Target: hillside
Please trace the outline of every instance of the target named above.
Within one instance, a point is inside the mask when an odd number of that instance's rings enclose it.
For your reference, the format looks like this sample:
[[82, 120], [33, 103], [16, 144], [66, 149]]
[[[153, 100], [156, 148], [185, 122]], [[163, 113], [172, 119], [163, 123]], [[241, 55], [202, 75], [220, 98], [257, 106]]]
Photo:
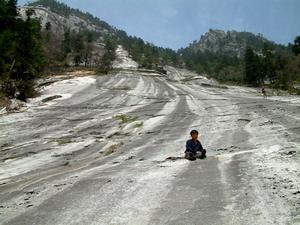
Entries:
[[292, 89], [294, 83], [300, 80], [300, 75], [296, 65], [298, 64], [299, 58], [294, 55], [291, 46], [285, 46], [277, 44], [265, 38], [261, 35], [256, 35], [249, 32], [245, 32], [214, 30], [210, 29], [207, 33], [201, 36], [200, 40], [192, 42], [189, 46], [178, 51], [185, 63], [185, 67], [199, 73], [205, 73], [209, 76], [223, 82], [238, 84], [244, 84], [252, 86], [259, 86], [265, 83], [271, 83], [272, 87], [283, 89]]
[[[65, 39], [64, 34], [69, 33], [74, 36], [79, 33], [82, 36], [86, 36], [85, 39], [92, 39], [93, 47], [97, 47], [97, 51], [102, 51], [103, 56], [103, 50], [100, 46], [105, 44], [105, 38], [110, 39], [116, 51], [117, 45], [122, 45], [125, 50], [129, 52], [130, 56], [139, 63], [140, 67], [151, 69], [162, 65], [171, 64], [178, 65], [179, 57], [174, 50], [158, 47], [145, 41], [140, 38], [128, 35], [125, 31], [116, 28], [87, 12], [83, 12], [78, 9], [74, 9], [63, 3], [53, 0], [37, 0], [21, 8], [20, 12], [25, 18], [28, 8], [34, 12], [33, 16], [42, 22], [41, 23], [44, 32], [47, 32], [47, 25], [51, 27], [52, 34], [55, 34], [57, 40], [55, 42], [61, 42]], [[99, 64], [99, 59], [94, 59], [92, 65], [96, 65]], [[53, 47], [47, 43], [45, 49]], [[80, 38], [74, 37], [75, 41]], [[87, 63], [81, 62], [82, 65]], [[95, 51], [94, 54], [98, 55]]]
[[244, 56], [245, 52], [247, 46], [250, 47], [257, 52], [262, 52], [265, 43], [273, 46], [278, 51], [282, 50], [286, 50], [286, 47], [277, 44], [265, 38], [261, 35], [256, 35], [252, 33], [248, 32], [227, 31], [210, 29], [208, 32], [201, 36], [200, 40], [192, 42], [187, 48], [180, 50], [184, 52], [189, 51], [195, 53], [199, 52], [204, 53], [210, 53], [232, 57], [236, 57], [240, 58]]
[[87, 29], [87, 30], [105, 34], [111, 33], [112, 34], [116, 32], [116, 29], [111, 26], [107, 23], [92, 15], [88, 12], [84, 13], [78, 9], [74, 9], [70, 7], [63, 3], [53, 0], [39, 0], [30, 3], [23, 7], [22, 7], [21, 11], [24, 11], [29, 8], [33, 8], [37, 17], [41, 20], [42, 27], [45, 28], [47, 22], [49, 22], [60, 29], [65, 28], [69, 28], [76, 31], [83, 30]]
[[[282, 64], [282, 61], [296, 61], [285, 56], [290, 57], [291, 53], [290, 49], [285, 46], [279, 45], [265, 38], [261, 35], [256, 35], [249, 32], [244, 32], [215, 30], [211, 29], [198, 40], [191, 43], [188, 47], [175, 51], [171, 49], [166, 49], [147, 42], [140, 38], [130, 36], [124, 31], [114, 27], [87, 12], [83, 12], [77, 9], [73, 9], [63, 3], [58, 2], [54, 0], [38, 0], [22, 8], [21, 11], [23, 15], [28, 8], [35, 12], [35, 17], [40, 20], [47, 40], [48, 36], [47, 31], [47, 25], [51, 27], [52, 39], [52, 44], [46, 41], [44, 44], [45, 51], [50, 54], [47, 58], [54, 59], [48, 63], [54, 65], [75, 65], [101, 67], [105, 64], [103, 71], [108, 71], [115, 57], [112, 53], [117, 50], [117, 46], [122, 46], [124, 50], [128, 52], [128, 56], [138, 63], [138, 67], [142, 68], [159, 70], [163, 66], [171, 65], [178, 67], [184, 67], [201, 74], [205, 74], [218, 80], [223, 82], [244, 83], [245, 78], [244, 65], [245, 65], [244, 58], [247, 47], [251, 49], [262, 58], [258, 61], [263, 61], [264, 55], [264, 51], [269, 51], [274, 52], [273, 64]], [[266, 76], [277, 76], [264, 73], [265, 68], [261, 68], [263, 74], [260, 79], [254, 83], [261, 83], [263, 79], [270, 79]], [[111, 53], [107, 55], [104, 48], [108, 43], [111, 48]], [[294, 74], [285, 83], [284, 88], [298, 75]], [[53, 53], [53, 49], [64, 50], [62, 51]], [[275, 55], [281, 58], [275, 62]], [[276, 86], [283, 86], [280, 83]], [[108, 39], [109, 43], [104, 40]], [[271, 70], [275, 71], [275, 67]]]

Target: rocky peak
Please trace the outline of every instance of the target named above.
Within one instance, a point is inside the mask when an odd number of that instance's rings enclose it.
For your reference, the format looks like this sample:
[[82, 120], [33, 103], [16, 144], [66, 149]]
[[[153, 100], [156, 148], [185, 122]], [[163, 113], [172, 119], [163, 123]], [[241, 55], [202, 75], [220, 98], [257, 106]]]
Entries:
[[215, 30], [211, 29], [201, 37], [199, 41], [194, 41], [188, 48], [193, 52], [206, 52], [215, 53], [232, 56], [239, 57], [243, 56], [244, 53], [247, 46], [248, 45], [257, 50], [262, 49], [264, 43], [269, 41], [260, 35], [256, 35], [248, 32], [244, 32], [230, 31], [226, 32], [222, 30]]
[[41, 23], [42, 29], [45, 29], [47, 23], [51, 23], [51, 29], [54, 33], [61, 34], [67, 29], [78, 32], [82, 30], [86, 30], [90, 31], [95, 32], [104, 36], [106, 34], [115, 32], [115, 29], [112, 27], [106, 27], [100, 26], [96, 22], [87, 19], [83, 19], [81, 16], [73, 14], [72, 12], [65, 15], [62, 15], [55, 12], [49, 7], [43, 6], [24, 6], [19, 9], [19, 14], [20, 12], [21, 17], [26, 18], [26, 11], [30, 8], [33, 12], [32, 17], [37, 18]]

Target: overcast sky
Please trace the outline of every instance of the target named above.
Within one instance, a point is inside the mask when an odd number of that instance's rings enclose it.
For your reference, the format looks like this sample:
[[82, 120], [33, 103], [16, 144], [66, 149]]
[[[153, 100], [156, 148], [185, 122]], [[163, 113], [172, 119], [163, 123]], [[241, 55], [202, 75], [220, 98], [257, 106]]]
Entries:
[[[210, 28], [215, 29], [246, 31], [263, 34], [267, 38], [282, 44], [286, 44], [293, 41], [296, 36], [300, 35], [300, 0], [63, 0], [61, 1], [72, 7], [87, 11], [114, 26], [120, 29], [125, 30], [128, 34], [140, 37], [159, 46], [168, 47], [174, 49], [185, 47], [194, 40], [198, 40], [202, 34], [206, 33]], [[19, 0], [19, 4], [24, 4], [29, 0]]]

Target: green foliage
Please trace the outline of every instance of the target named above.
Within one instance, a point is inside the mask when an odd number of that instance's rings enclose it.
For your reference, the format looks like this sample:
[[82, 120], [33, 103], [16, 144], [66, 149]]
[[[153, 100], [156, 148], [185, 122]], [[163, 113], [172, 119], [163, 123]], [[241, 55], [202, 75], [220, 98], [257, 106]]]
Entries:
[[70, 29], [67, 29], [64, 34], [64, 38], [62, 42], [62, 46], [65, 58], [70, 52], [71, 54], [71, 34]]
[[153, 69], [158, 69], [160, 65], [174, 65], [178, 66], [180, 60], [180, 56], [174, 51], [170, 49], [166, 48], [157, 47], [150, 43], [145, 42], [140, 38], [129, 36], [123, 31], [118, 31], [118, 36], [119, 42], [129, 53], [132, 57], [142, 68]]
[[277, 56], [276, 61], [277, 68], [276, 69], [277, 78], [273, 84], [274, 87], [277, 88], [286, 90], [290, 90], [290, 92], [294, 92], [297, 93], [297, 89], [293, 88], [295, 84], [300, 81], [300, 56], [286, 55], [279, 55], [281, 56]]
[[[50, 8], [53, 12], [58, 14], [67, 18], [72, 15], [76, 16], [94, 25], [107, 31], [106, 35], [113, 39], [116, 44], [121, 44], [129, 53], [135, 61], [137, 61], [142, 68], [155, 69], [159, 70], [160, 67], [164, 65], [182, 65], [183, 63], [180, 59], [180, 57], [174, 50], [157, 47], [150, 43], [146, 43], [140, 38], [128, 36], [126, 32], [115, 28], [88, 13], [84, 13], [77, 9], [73, 9], [63, 3], [53, 0], [39, 0], [28, 4], [30, 6], [41, 6]], [[64, 60], [65, 60], [72, 56], [75, 66], [83, 63], [88, 64], [91, 53], [91, 51], [89, 43], [91, 43], [100, 37], [103, 38], [103, 32], [94, 32], [88, 31], [86, 27], [82, 26], [79, 33], [76, 33], [66, 29], [61, 46], [61, 50], [64, 56]], [[114, 57], [111, 51], [107, 50], [102, 61], [99, 70], [102, 70], [106, 73], [109, 69], [109, 63]], [[61, 59], [59, 58], [56, 64], [60, 64]], [[45, 50], [48, 52], [54, 52], [47, 49]], [[79, 49], [75, 46], [79, 44]]]
[[115, 119], [120, 121], [120, 124], [123, 124], [133, 122], [137, 120], [138, 118], [136, 115], [135, 117], [131, 116], [122, 114], [123, 115], [119, 115], [115, 116]]
[[262, 74], [261, 76], [262, 69], [262, 65], [259, 56], [254, 52], [252, 48], [248, 47], [247, 47], [245, 55], [245, 80], [244, 80], [246, 84], [253, 86], [258, 86], [262, 81]]
[[144, 123], [142, 121], [138, 123], [135, 125], [135, 128], [138, 128], [143, 127]]
[[[263, 84], [267, 81], [270, 82], [272, 87], [286, 90], [291, 89], [296, 81], [300, 81], [300, 56], [297, 56], [296, 52], [300, 44], [300, 38], [296, 38], [294, 45], [290, 45], [289, 48], [275, 44], [258, 35], [259, 36], [246, 32], [228, 32], [224, 39], [225, 40], [218, 40], [222, 50], [216, 53], [208, 52], [202, 52], [197, 49], [197, 42], [195, 42], [187, 48], [178, 50], [178, 52], [181, 56], [186, 68], [190, 69], [199, 73], [205, 73], [221, 82], [240, 84], [246, 84], [252, 86], [259, 86]], [[234, 43], [242, 48], [245, 43], [248, 43], [244, 57], [240, 58], [235, 57], [223, 50], [230, 43]], [[295, 56], [291, 55], [291, 50], [294, 50]]]
[[51, 26], [52, 26], [50, 22], [47, 22], [45, 26], [46, 31], [50, 31], [51, 30]]
[[117, 42], [115, 38], [111, 36], [107, 36], [105, 39], [105, 52], [103, 56], [101, 61], [100, 66], [98, 69], [98, 72], [102, 74], [107, 74], [112, 68], [112, 64], [116, 57], [116, 53], [115, 53], [117, 46]]
[[292, 49], [293, 52], [296, 56], [300, 54], [300, 36], [297, 36], [294, 42], [294, 46], [293, 44]]
[[272, 87], [285, 90], [293, 89], [294, 84], [300, 77], [300, 62], [299, 58], [287, 53], [279, 52], [276, 53], [273, 47], [267, 44], [265, 44], [261, 55], [256, 54], [251, 48], [248, 48], [245, 55], [245, 82], [250, 85], [257, 86], [264, 83], [266, 80], [270, 82]]
[[193, 51], [189, 49], [181, 49], [179, 52], [185, 62], [185, 66], [189, 69], [201, 74], [207, 74], [212, 77], [222, 82], [239, 83], [243, 82], [242, 60], [236, 57], [228, 56], [216, 53], [207, 52]]
[[270, 45], [269, 43], [265, 43], [263, 47], [262, 54], [263, 56], [261, 60], [262, 71], [261, 72], [261, 81], [265, 80], [266, 78], [272, 83], [274, 83], [276, 81], [277, 77], [276, 70], [275, 51], [274, 46]]
[[83, 62], [85, 66], [86, 67], [91, 64], [92, 51], [93, 49], [92, 44], [94, 40], [95, 42], [96, 37], [95, 33], [87, 30], [83, 30], [79, 32], [72, 31], [71, 33], [70, 29], [66, 29], [64, 35], [61, 46], [63, 54], [63, 58], [65, 59], [69, 58], [70, 55], [73, 60], [73, 62], [75, 66], [80, 66]]
[[[294, 44], [290, 44], [288, 48], [269, 41], [261, 35], [257, 35], [247, 32], [230, 31], [217, 40], [220, 49], [217, 53], [197, 51], [197, 41], [187, 48], [176, 51], [166, 48], [158, 47], [139, 38], [127, 35], [125, 31], [119, 30], [88, 13], [84, 13], [77, 9], [73, 9], [62, 3], [52, 0], [39, 0], [29, 4], [31, 6], [41, 6], [50, 8], [53, 12], [66, 17], [74, 15], [102, 29], [106, 32], [91, 32], [83, 25], [77, 33], [66, 28], [63, 37], [57, 37], [51, 30], [51, 24], [47, 24], [42, 34], [43, 40], [43, 47], [46, 54], [46, 58], [49, 65], [67, 65], [71, 60], [75, 66], [83, 65], [90, 66], [92, 61], [93, 42], [104, 39], [105, 45], [105, 52], [100, 61], [96, 60], [99, 72], [106, 74], [110, 71], [115, 57], [115, 50], [118, 45], [122, 45], [142, 68], [153, 69], [163, 72], [162, 65], [172, 65], [178, 67], [185, 67], [200, 73], [204, 73], [222, 82], [228, 82], [238, 84], [245, 83], [252, 86], [257, 86], [269, 80], [272, 86], [283, 89], [290, 89], [296, 81], [300, 81], [299, 71], [300, 67], [299, 57], [300, 47], [300, 35], [296, 38]], [[21, 25], [16, 8], [16, 0], [0, 0], [0, 25], [4, 28], [0, 33], [0, 52], [6, 52], [0, 56], [0, 77], [2, 81], [2, 90], [10, 89], [12, 94], [22, 89], [29, 89], [20, 84], [19, 79], [32, 80], [42, 71], [43, 59], [41, 49], [39, 45], [39, 23], [31, 19]], [[248, 47], [243, 58], [238, 55], [234, 49], [228, 52], [228, 46], [234, 46], [244, 51], [246, 43]], [[18, 50], [20, 44], [22, 49]], [[291, 55], [293, 50], [295, 56]], [[26, 25], [29, 29], [25, 29]]]
[[[222, 82], [226, 82], [240, 84], [245, 82], [249, 85], [257, 85], [267, 78], [275, 81], [276, 74], [275, 71], [275, 52], [279, 54], [286, 54], [289, 50], [285, 47], [269, 41], [260, 34], [256, 35], [248, 32], [244, 32], [228, 31], [226, 34], [219, 31], [211, 30], [209, 32], [214, 34], [214, 42], [209, 43], [209, 38], [205, 45], [209, 48], [218, 47], [217, 52], [199, 50], [199, 45], [201, 42], [194, 41], [189, 47], [178, 51], [185, 63], [186, 67], [199, 73], [204, 73]], [[247, 63], [238, 53], [245, 51], [244, 55], [248, 46], [253, 51], [253, 55], [248, 51]], [[246, 74], [246, 68], [247, 70], [247, 77]]]
[[17, 94], [18, 98], [25, 101], [28, 97], [33, 96], [35, 92], [33, 87], [34, 79], [40, 76], [44, 67], [44, 57], [41, 45], [40, 26], [39, 21], [30, 18], [32, 11], [27, 11], [27, 18], [25, 21], [19, 18], [17, 10], [16, 1], [10, 0], [0, 0], [0, 8], [1, 14], [0, 19], [0, 23], [4, 25], [0, 32], [0, 73], [1, 91], [5, 93], [9, 97], [13, 97]]

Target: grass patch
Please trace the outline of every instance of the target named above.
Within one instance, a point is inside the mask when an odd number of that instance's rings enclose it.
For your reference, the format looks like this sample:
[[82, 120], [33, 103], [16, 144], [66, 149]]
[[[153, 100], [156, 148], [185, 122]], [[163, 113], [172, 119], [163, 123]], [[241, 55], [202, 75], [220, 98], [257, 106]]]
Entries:
[[116, 120], [119, 120], [119, 123], [122, 124], [123, 124], [136, 121], [138, 118], [137, 116], [132, 116], [121, 114], [123, 115], [118, 115], [114, 117]]
[[52, 143], [57, 143], [59, 145], [66, 145], [74, 142], [72, 140], [71, 138], [57, 138], [59, 139], [54, 139], [49, 142]]
[[289, 225], [293, 225], [300, 224], [300, 219], [294, 219], [293, 221], [288, 224]]
[[135, 127], [135, 128], [139, 128], [143, 126], [145, 124], [142, 122], [140, 122], [136, 124]]
[[300, 89], [298, 88], [291, 87], [292, 88], [289, 88], [288, 92], [290, 93], [288, 94], [299, 95], [300, 95]]

